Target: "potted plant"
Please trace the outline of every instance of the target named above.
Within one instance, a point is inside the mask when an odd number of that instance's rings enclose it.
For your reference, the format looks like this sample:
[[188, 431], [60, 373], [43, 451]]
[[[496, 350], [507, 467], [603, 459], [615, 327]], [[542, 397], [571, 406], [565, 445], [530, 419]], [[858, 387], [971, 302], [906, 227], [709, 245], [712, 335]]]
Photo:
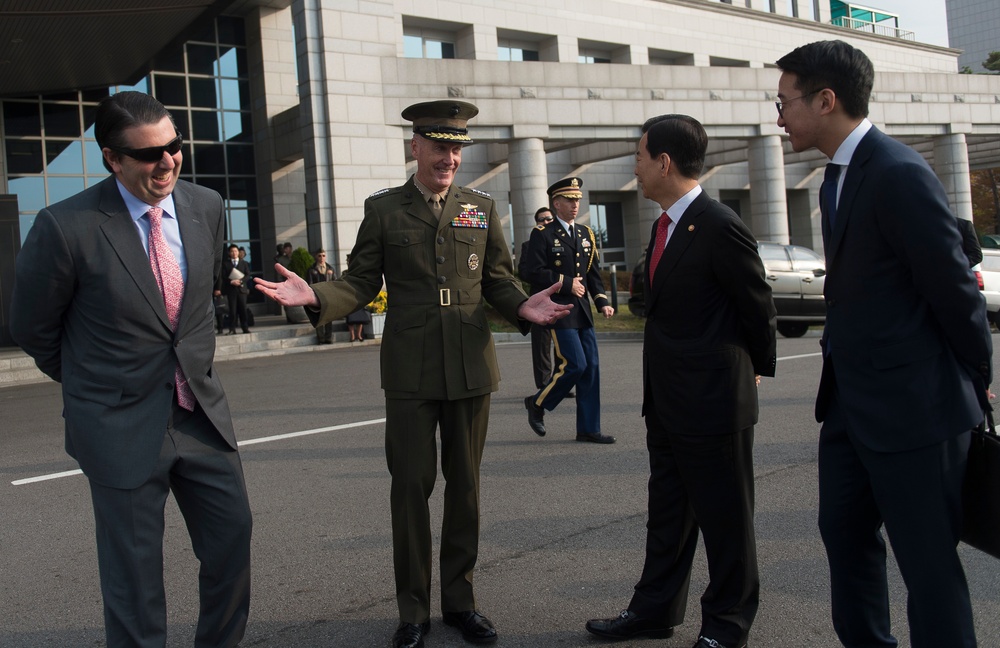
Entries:
[[382, 336], [384, 329], [387, 306], [387, 292], [383, 289], [365, 308], [371, 313], [372, 327], [372, 332], [377, 339]]
[[[290, 269], [305, 280], [309, 268], [313, 266], [315, 261], [311, 254], [303, 247], [299, 247], [293, 251], [291, 258]], [[303, 306], [299, 306], [284, 307], [287, 323], [308, 323], [309, 319]]]

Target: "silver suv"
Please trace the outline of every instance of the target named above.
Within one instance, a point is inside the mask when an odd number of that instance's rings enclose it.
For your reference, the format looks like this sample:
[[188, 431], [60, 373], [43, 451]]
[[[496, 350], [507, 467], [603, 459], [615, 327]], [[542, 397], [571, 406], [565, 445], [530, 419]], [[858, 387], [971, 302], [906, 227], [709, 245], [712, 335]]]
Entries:
[[[777, 330], [786, 337], [799, 337], [805, 334], [810, 325], [825, 325], [826, 309], [823, 293], [826, 271], [824, 258], [812, 250], [801, 246], [762, 242], [757, 245], [766, 273], [766, 277], [772, 288], [773, 297], [777, 312]], [[644, 286], [645, 256], [643, 255], [633, 270], [630, 281], [629, 309], [635, 316], [644, 317]]]

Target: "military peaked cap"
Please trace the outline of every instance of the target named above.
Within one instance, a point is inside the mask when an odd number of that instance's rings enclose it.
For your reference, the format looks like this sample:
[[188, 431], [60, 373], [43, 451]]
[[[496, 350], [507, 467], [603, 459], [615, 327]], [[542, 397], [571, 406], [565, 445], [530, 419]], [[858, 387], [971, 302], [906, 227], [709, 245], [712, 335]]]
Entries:
[[547, 191], [549, 198], [561, 197], [570, 198], [582, 198], [582, 193], [581, 189], [583, 185], [583, 180], [578, 177], [569, 177], [558, 181], [550, 186]]
[[470, 144], [474, 141], [468, 136], [467, 121], [477, 115], [479, 111], [477, 107], [467, 102], [448, 100], [425, 102], [412, 105], [406, 108], [400, 115], [405, 119], [413, 122], [413, 132], [434, 141], [463, 144]]

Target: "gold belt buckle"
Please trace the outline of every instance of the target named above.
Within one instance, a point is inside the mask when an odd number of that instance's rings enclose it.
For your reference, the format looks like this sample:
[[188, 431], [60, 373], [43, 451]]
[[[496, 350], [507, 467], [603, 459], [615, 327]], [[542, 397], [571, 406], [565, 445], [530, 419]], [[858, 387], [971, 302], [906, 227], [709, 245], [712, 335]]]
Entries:
[[451, 302], [450, 289], [445, 288], [439, 290], [439, 306], [450, 306]]

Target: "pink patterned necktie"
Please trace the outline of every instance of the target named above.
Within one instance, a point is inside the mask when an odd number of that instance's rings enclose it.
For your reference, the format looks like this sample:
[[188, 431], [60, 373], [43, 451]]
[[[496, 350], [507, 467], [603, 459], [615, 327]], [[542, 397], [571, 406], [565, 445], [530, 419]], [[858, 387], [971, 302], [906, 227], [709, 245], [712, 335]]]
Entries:
[[[152, 270], [164, 300], [165, 307], [172, 329], [177, 330], [184, 290], [183, 280], [177, 260], [166, 241], [162, 229], [162, 208], [152, 206], [147, 213], [150, 224], [149, 247], [149, 257]], [[192, 412], [196, 404], [196, 399], [187, 381], [179, 364], [175, 368], [176, 394], [179, 406]]]
[[663, 252], [666, 244], [668, 230], [671, 220], [664, 210], [658, 220], [657, 230], [651, 259], [649, 265], [649, 271], [650, 283], [653, 280], [654, 274]]

